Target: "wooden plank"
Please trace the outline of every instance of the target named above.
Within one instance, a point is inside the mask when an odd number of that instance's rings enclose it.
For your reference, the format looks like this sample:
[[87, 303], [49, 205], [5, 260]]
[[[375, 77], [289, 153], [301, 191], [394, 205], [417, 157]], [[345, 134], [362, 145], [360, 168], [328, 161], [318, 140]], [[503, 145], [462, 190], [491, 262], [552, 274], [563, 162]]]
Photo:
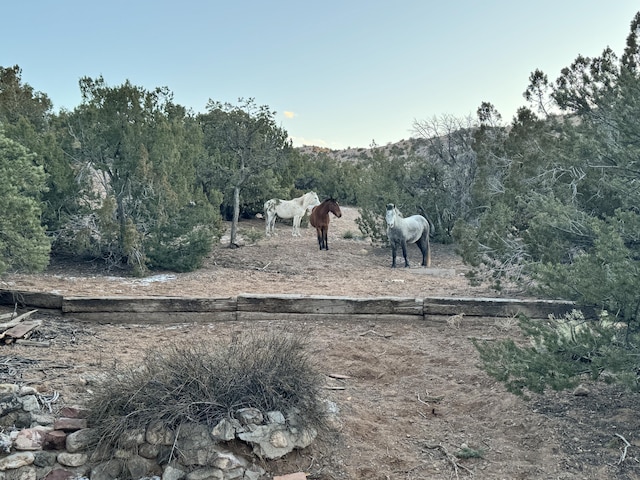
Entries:
[[568, 301], [542, 300], [530, 300], [495, 298], [461, 298], [439, 297], [426, 297], [424, 301], [424, 315], [454, 315], [462, 313], [466, 316], [487, 316], [508, 317], [523, 314], [531, 318], [546, 318], [550, 315], [561, 316], [575, 308], [575, 303]]
[[26, 319], [33, 314], [38, 311], [37, 308], [36, 310], [32, 310], [16, 317], [9, 321], [2, 323], [0, 323], [0, 330], [5, 330], [19, 324], [21, 322]]
[[410, 322], [421, 321], [424, 317], [416, 315], [384, 314], [333, 314], [321, 313], [317, 314], [309, 313], [293, 313], [271, 312], [245, 311], [238, 311], [236, 319], [239, 321], [276, 321], [281, 320], [301, 322], [315, 322], [328, 320], [350, 322]]
[[378, 297], [366, 298], [296, 295], [272, 295], [244, 294], [237, 297], [237, 306], [238, 312], [298, 313], [305, 314], [382, 314], [423, 316], [423, 299], [396, 297]]
[[8, 337], [13, 338], [22, 338], [32, 330], [42, 324], [42, 320], [33, 320], [29, 321], [24, 321], [17, 325], [10, 328], [2, 333], [2, 338]]
[[62, 306], [63, 295], [47, 293], [20, 291], [2, 289], [0, 292], [0, 305], [16, 305], [32, 308], [61, 310]]
[[160, 297], [98, 297], [94, 298], [80, 297], [64, 297], [62, 304], [62, 313], [97, 312], [134, 312], [141, 313], [164, 312], [223, 312], [236, 310], [236, 301], [234, 297], [216, 298]]
[[236, 320], [236, 312], [225, 311], [211, 312], [107, 312], [104, 311], [100, 312], [80, 312], [69, 314], [64, 314], [79, 320], [89, 322], [103, 324], [141, 324], [158, 325], [178, 323], [210, 323]]

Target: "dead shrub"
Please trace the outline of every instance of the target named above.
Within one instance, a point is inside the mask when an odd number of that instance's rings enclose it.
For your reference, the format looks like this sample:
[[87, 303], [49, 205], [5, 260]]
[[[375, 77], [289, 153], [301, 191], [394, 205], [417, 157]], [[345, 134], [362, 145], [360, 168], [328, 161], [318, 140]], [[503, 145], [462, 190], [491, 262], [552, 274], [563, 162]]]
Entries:
[[116, 447], [123, 432], [144, 428], [151, 423], [160, 421], [168, 428], [177, 428], [183, 422], [195, 422], [213, 426], [239, 409], [247, 407], [256, 408], [263, 412], [279, 411], [286, 415], [290, 412], [297, 412], [305, 426], [323, 431], [325, 411], [320, 394], [322, 378], [305, 349], [305, 340], [299, 335], [276, 333], [247, 334], [223, 346], [201, 341], [160, 347], [149, 352], [139, 365], [127, 366], [107, 373], [107, 377], [98, 385], [88, 406], [90, 424], [95, 430], [101, 446]]

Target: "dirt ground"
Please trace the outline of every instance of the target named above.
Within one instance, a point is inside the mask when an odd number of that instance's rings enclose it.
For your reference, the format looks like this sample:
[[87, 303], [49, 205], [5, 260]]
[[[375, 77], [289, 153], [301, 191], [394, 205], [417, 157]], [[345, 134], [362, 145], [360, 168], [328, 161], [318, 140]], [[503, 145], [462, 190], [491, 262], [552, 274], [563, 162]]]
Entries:
[[[101, 325], [84, 323], [71, 317], [37, 312], [43, 323], [32, 339], [50, 341], [50, 347], [5, 345], [0, 368], [0, 382], [22, 382], [38, 387], [43, 394], [61, 393], [57, 406], [83, 404], [103, 371], [141, 358], [150, 347], [202, 338], [224, 343], [238, 333], [280, 330], [302, 332], [310, 341], [311, 354], [326, 377], [326, 398], [335, 404], [340, 418], [336, 437], [264, 466], [272, 475], [305, 471], [310, 479], [326, 480], [349, 479], [438, 479], [461, 478], [496, 479], [640, 479], [640, 395], [626, 393], [619, 388], [584, 382], [588, 395], [574, 395], [572, 391], [535, 395], [528, 401], [511, 394], [479, 368], [479, 357], [470, 339], [518, 338], [518, 329], [513, 319], [468, 317], [427, 324], [413, 321], [379, 322], [349, 322], [333, 320], [330, 315], [318, 322], [269, 321], [163, 325]], [[418, 247], [410, 245], [411, 268], [390, 269], [391, 251], [358, 238], [355, 209], [343, 207], [343, 218], [330, 218], [329, 251], [318, 251], [314, 230], [303, 227], [301, 237], [291, 237], [291, 227], [278, 222], [275, 237], [251, 241], [255, 234], [264, 232], [264, 222], [258, 219], [240, 222], [241, 248], [229, 248], [227, 237], [201, 270], [189, 274], [157, 273], [143, 280], [119, 275], [92, 264], [76, 266], [55, 262], [45, 275], [10, 275], [3, 277], [0, 288], [52, 292], [68, 295], [129, 295], [230, 296], [242, 293], [291, 293], [364, 297], [379, 296], [425, 297], [430, 296], [485, 297], [498, 295], [485, 286], [470, 287], [464, 276], [466, 269], [450, 246], [432, 245], [432, 269], [422, 269]], [[478, 454], [478, 458], [458, 458], [465, 447]], [[502, 292], [502, 296], [518, 296], [517, 292]], [[332, 374], [345, 375], [344, 379], [333, 378]]]

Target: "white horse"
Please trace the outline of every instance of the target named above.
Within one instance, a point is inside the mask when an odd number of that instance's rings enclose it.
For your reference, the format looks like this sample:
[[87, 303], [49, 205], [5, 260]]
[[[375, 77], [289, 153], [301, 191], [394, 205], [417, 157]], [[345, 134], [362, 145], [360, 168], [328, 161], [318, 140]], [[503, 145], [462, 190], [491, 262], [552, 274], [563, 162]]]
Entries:
[[417, 243], [422, 253], [422, 266], [430, 267], [431, 261], [429, 237], [430, 225], [427, 219], [420, 215], [413, 215], [404, 219], [394, 204], [390, 203], [386, 207], [387, 235], [391, 245], [392, 251], [392, 268], [396, 268], [396, 256], [398, 244], [401, 246], [406, 268], [410, 266], [407, 257], [407, 243]]
[[274, 233], [276, 217], [287, 219], [293, 218], [293, 236], [300, 236], [300, 231], [299, 229], [302, 218], [308, 209], [320, 204], [318, 196], [315, 192], [311, 191], [300, 197], [291, 200], [271, 199], [264, 203], [264, 207], [266, 227], [266, 235], [269, 236]]

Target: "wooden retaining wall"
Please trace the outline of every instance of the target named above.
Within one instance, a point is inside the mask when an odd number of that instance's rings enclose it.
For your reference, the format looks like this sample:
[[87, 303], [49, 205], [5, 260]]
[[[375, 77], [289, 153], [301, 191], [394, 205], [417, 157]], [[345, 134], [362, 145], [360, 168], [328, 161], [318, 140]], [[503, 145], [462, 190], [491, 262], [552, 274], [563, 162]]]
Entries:
[[486, 298], [427, 297], [423, 298], [385, 297], [358, 298], [348, 297], [301, 295], [274, 295], [244, 294], [233, 297], [206, 298], [164, 297], [65, 297], [54, 294], [0, 290], [0, 304], [57, 311], [82, 320], [103, 323], [158, 323], [207, 322], [238, 320], [320, 320], [326, 318], [372, 321], [397, 320], [425, 320], [430, 318], [463, 314], [467, 316], [496, 317], [509, 317], [522, 313], [532, 318], [545, 319], [552, 314], [558, 317], [575, 308], [574, 303], [565, 301], [529, 300]]

